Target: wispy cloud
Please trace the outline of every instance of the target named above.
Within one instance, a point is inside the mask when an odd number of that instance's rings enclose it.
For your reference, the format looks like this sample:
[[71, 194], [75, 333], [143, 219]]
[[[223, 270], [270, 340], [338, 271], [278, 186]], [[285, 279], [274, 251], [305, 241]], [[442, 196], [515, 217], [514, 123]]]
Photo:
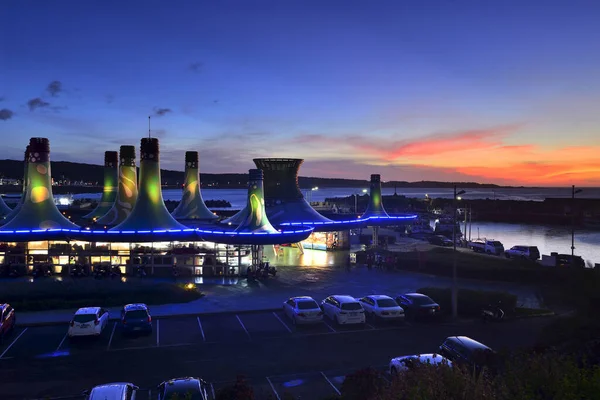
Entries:
[[5, 109], [0, 109], [0, 120], [6, 121], [12, 118], [14, 114], [14, 112], [8, 109], [4, 108]]
[[201, 62], [194, 62], [190, 64], [188, 68], [189, 70], [195, 73], [200, 73], [203, 67], [203, 63]]
[[44, 108], [50, 106], [50, 103], [47, 102], [38, 97], [30, 100], [27, 103], [28, 108], [29, 106], [30, 111], [34, 111], [39, 108]]
[[155, 116], [160, 117], [172, 112], [173, 111], [169, 108], [160, 108], [156, 107], [153, 109], [154, 115]]
[[0, 102], [4, 101], [5, 99], [5, 97], [1, 96], [0, 97]]
[[111, 94], [107, 94], [106, 96], [105, 94], [105, 100], [107, 104], [112, 104], [114, 102], [115, 98], [115, 96]]
[[56, 80], [54, 81], [53, 81], [47, 86], [46, 91], [53, 97], [57, 97], [62, 91], [62, 84], [60, 81]]

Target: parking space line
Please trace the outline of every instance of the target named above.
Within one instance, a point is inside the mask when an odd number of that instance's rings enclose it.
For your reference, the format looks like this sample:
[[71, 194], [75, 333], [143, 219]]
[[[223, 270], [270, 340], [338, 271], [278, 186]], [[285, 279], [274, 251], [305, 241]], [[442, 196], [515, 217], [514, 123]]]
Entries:
[[274, 317], [278, 319], [281, 324], [287, 329], [289, 333], [292, 333], [291, 329], [287, 326], [287, 324], [275, 313], [277, 312], [273, 312]]
[[210, 386], [212, 394], [213, 399], [216, 399], [216, 396], [214, 387], [212, 383], [210, 383]]
[[1, 360], [4, 356], [17, 341], [27, 330], [29, 328], [25, 328], [2, 353], [1, 355], [0, 353], [0, 358]]
[[372, 325], [368, 323], [366, 323], [364, 324], [370, 328], [370, 329], [375, 330], [376, 328]]
[[337, 388], [328, 378], [324, 373], [325, 372], [320, 371], [320, 372], [324, 379], [328, 382], [338, 395], [341, 395], [340, 391]]
[[201, 322], [200, 317], [197, 317], [198, 324], [203, 338], [203, 341], [206, 341], [205, 335]]
[[323, 323], [334, 333], [338, 332], [330, 325], [328, 325], [330, 324], [326, 322], [324, 318], [323, 321]]
[[251, 337], [248, 331], [238, 315], [236, 313], [236, 317], [239, 322], [246, 333], [249, 339], [251, 339]]
[[61, 347], [66, 339], [68, 334], [68, 333], [66, 334], [65, 335], [58, 346], [56, 350], [57, 353]]
[[157, 319], [156, 327], [157, 333], [156, 346], [158, 347], [160, 346], [159, 342], [160, 336], [160, 331], [159, 326], [160, 320]]
[[111, 349], [110, 348], [116, 327], [117, 324], [118, 323], [114, 322], [113, 327], [107, 347], [107, 350]]
[[266, 378], [272, 389], [277, 399], [277, 400], [281, 400], [279, 395], [274, 386], [269, 378], [270, 377], [266, 377]]

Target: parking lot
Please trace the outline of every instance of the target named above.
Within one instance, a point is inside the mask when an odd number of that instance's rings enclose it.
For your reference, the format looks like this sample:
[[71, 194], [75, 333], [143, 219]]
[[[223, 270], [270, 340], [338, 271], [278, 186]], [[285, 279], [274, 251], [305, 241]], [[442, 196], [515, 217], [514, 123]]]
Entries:
[[0, 346], [0, 360], [26, 357], [39, 358], [67, 356], [89, 352], [120, 351], [162, 347], [203, 345], [214, 343], [252, 341], [287, 336], [332, 335], [367, 330], [408, 329], [410, 322], [387, 322], [369, 321], [363, 325], [337, 325], [326, 318], [321, 323], [295, 327], [282, 311], [262, 311], [234, 314], [220, 314], [154, 319], [152, 334], [131, 336], [122, 334], [119, 321], [110, 320], [99, 337], [67, 338], [67, 325], [58, 325], [27, 327], [18, 327]]

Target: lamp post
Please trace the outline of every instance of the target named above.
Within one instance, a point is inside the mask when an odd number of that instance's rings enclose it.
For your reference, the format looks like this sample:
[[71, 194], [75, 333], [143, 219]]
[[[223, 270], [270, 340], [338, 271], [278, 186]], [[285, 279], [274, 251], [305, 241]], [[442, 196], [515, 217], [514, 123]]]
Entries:
[[574, 255], [575, 246], [574, 245], [575, 223], [575, 194], [582, 192], [582, 189], [575, 189], [575, 187], [573, 184], [572, 188], [572, 192], [571, 213], [571, 233], [572, 239], [571, 250], [572, 250], [571, 254], [572, 256], [571, 260], [571, 264], [572, 268], [575, 264]]
[[453, 274], [452, 297], [452, 315], [455, 320], [458, 316], [457, 303], [457, 294], [458, 290], [457, 285], [457, 265], [456, 242], [456, 236], [457, 214], [457, 199], [461, 199], [458, 196], [462, 194], [467, 193], [463, 190], [457, 192], [456, 184], [454, 185], [453, 206], [453, 227], [452, 231], [453, 243]]

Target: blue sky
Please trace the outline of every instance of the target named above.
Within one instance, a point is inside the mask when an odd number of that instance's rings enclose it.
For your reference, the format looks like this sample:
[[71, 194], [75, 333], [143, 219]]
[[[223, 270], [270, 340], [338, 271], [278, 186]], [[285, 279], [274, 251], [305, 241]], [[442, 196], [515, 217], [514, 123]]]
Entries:
[[[182, 170], [185, 150], [200, 150], [203, 172], [244, 172], [253, 166], [252, 157], [297, 157], [306, 159], [301, 175], [367, 178], [372, 173], [381, 173], [384, 180], [469, 180], [500, 183], [600, 185], [600, 113], [600, 3], [592, 1], [328, 1], [36, 1], [5, 1], [0, 8], [0, 113], [1, 158], [19, 159], [30, 136], [50, 137], [53, 159], [102, 163], [104, 150], [116, 150], [120, 144], [137, 144], [147, 133], [147, 115], [152, 115], [153, 134], [161, 139], [162, 167]], [[169, 109], [160, 117], [158, 109]]]

